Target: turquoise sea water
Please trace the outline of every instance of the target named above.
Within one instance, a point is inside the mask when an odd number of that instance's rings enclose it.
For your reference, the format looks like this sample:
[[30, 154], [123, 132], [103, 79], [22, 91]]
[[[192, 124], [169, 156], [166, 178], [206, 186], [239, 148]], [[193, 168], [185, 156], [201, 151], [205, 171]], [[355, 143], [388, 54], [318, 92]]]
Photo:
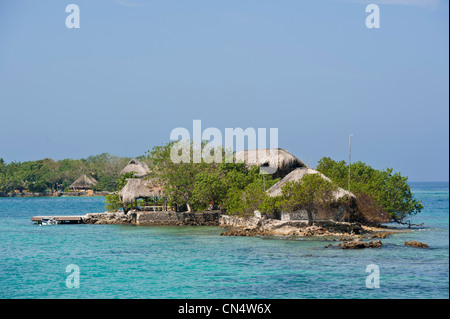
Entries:
[[[449, 183], [411, 183], [417, 198], [422, 199], [425, 209], [420, 216], [414, 217], [413, 222], [429, 224], [429, 228], [395, 235], [383, 240], [384, 246], [380, 249], [351, 250], [323, 249], [329, 242], [305, 239], [293, 240], [219, 236], [223, 229], [215, 227], [156, 227], [109, 225], [72, 225], [38, 226], [29, 220], [33, 215], [69, 215], [103, 211], [103, 198], [0, 198], [0, 298], [449, 298]], [[369, 263], [378, 265], [380, 272], [380, 289], [366, 288], [366, 267]], [[65, 267], [70, 264], [76, 264], [80, 270], [80, 288], [67, 288]], [[430, 250], [403, 246], [405, 240], [418, 240], [430, 245]]]

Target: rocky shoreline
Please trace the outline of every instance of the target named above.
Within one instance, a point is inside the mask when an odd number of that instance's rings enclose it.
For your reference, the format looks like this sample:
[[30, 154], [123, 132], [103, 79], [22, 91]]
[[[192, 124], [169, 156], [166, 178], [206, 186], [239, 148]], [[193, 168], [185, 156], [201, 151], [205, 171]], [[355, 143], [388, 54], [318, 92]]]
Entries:
[[132, 211], [126, 214], [122, 212], [116, 212], [94, 213], [86, 214], [83, 218], [83, 222], [86, 224], [126, 224], [146, 226], [219, 226], [220, 213], [216, 211], [198, 212], [199, 213], [187, 212], [160, 211], [154, 212], [144, 212]]
[[382, 238], [387, 235], [380, 235], [382, 231], [386, 233], [394, 231], [382, 226], [376, 227], [371, 227], [356, 223], [328, 221], [317, 221], [310, 227], [306, 221], [286, 221], [253, 217], [242, 217], [222, 215], [218, 225], [228, 230], [221, 234], [227, 236], [329, 236], [340, 237], [347, 236], [356, 238], [364, 236], [375, 238]]
[[[341, 242], [336, 245], [330, 244], [324, 248], [354, 249], [373, 248], [379, 248], [383, 246], [380, 240], [393, 233], [401, 232], [405, 230], [392, 229], [385, 226], [369, 226], [356, 223], [329, 221], [317, 221], [311, 226], [305, 221], [284, 221], [275, 219], [254, 217], [255, 216], [244, 217], [221, 215], [217, 212], [201, 213], [184, 213], [166, 212], [162, 218], [160, 213], [129, 213], [118, 212], [114, 213], [91, 213], [83, 216], [83, 222], [87, 224], [120, 224], [143, 225], [190, 226], [219, 226], [226, 230], [219, 235], [224, 236], [250, 236], [269, 237], [273, 236], [290, 237], [316, 237]], [[404, 243], [408, 246], [426, 248], [429, 246], [419, 242], [413, 241]], [[138, 222], [144, 217], [145, 224]]]
[[305, 221], [285, 221], [252, 217], [221, 216], [220, 226], [228, 229], [220, 235], [225, 236], [259, 236], [263, 237], [270, 236], [279, 236], [286, 237], [301, 236], [308, 237], [310, 236], [326, 238], [333, 241], [342, 241], [336, 245], [330, 244], [323, 248], [355, 249], [372, 248], [381, 248], [383, 245], [379, 238], [386, 238], [389, 234], [400, 231], [381, 226], [377, 227], [372, 227], [356, 223], [339, 222], [329, 221], [320, 221], [316, 222], [311, 226]]
[[107, 212], [103, 213], [92, 213], [86, 214], [83, 218], [83, 222], [86, 224], [131, 224], [132, 222], [132, 216], [128, 214], [124, 214], [123, 212], [116, 212], [112, 213]]
[[[306, 221], [284, 221], [276, 219], [252, 217], [242, 217], [226, 215], [221, 215], [216, 212], [209, 213], [216, 217], [205, 223], [205, 213], [185, 213], [165, 212], [164, 214], [158, 213], [131, 213], [125, 214], [122, 212], [89, 213], [83, 216], [83, 223], [88, 224], [139, 224], [139, 217], [145, 216], [148, 221], [145, 225], [165, 225], [170, 226], [174, 225], [181, 226], [219, 226], [226, 230], [220, 235], [227, 236], [330, 236], [339, 237], [340, 239], [348, 237], [348, 240], [359, 238], [385, 238], [388, 233], [395, 231], [381, 227], [370, 227], [355, 223], [327, 221], [317, 221], [310, 227]], [[159, 215], [167, 215], [166, 219], [161, 219]]]

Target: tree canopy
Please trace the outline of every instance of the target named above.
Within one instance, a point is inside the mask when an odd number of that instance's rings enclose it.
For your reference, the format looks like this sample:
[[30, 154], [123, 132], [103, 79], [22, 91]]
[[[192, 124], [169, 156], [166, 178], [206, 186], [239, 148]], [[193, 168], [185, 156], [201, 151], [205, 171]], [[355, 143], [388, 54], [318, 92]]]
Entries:
[[[225, 163], [225, 152], [221, 149], [215, 149], [223, 159], [222, 163], [211, 162], [207, 163], [202, 159], [198, 164], [191, 161], [179, 162], [171, 161], [171, 150], [174, 143], [172, 142], [165, 145], [155, 147], [148, 153], [152, 175], [160, 180], [165, 186], [165, 195], [169, 202], [181, 206], [185, 205], [189, 211], [207, 209], [211, 204], [215, 208], [224, 210], [228, 213], [239, 214], [253, 214], [253, 212], [264, 199], [265, 191], [277, 181], [268, 176], [260, 175], [258, 167], [249, 168], [243, 163]], [[195, 146], [191, 145], [190, 150], [190, 158]]]
[[308, 217], [309, 224], [312, 225], [314, 218], [314, 213], [319, 209], [327, 207], [334, 199], [333, 195], [337, 188], [335, 184], [325, 179], [318, 174], [310, 174], [303, 177], [301, 180], [293, 182], [287, 182], [282, 188], [282, 194], [279, 205], [281, 210], [292, 212], [302, 209], [306, 210]]
[[4, 159], [0, 159], [0, 193], [7, 193], [16, 190], [26, 190], [33, 192], [53, 191], [57, 189], [65, 189], [79, 177], [84, 174], [94, 177], [98, 182], [94, 189], [98, 190], [113, 191], [116, 187], [116, 182], [119, 175], [119, 171], [125, 166], [129, 159], [115, 156], [105, 153], [99, 155], [91, 156], [85, 159], [67, 159], [56, 161], [48, 158], [34, 161], [5, 163]]
[[[388, 213], [391, 220], [400, 223], [406, 218], [414, 215], [420, 212], [423, 208], [421, 201], [415, 199], [407, 182], [408, 178], [403, 176], [398, 172], [394, 172], [392, 168], [387, 168], [383, 170], [377, 170], [364, 163], [359, 161], [351, 164], [351, 191], [356, 194], [365, 194], [369, 196]], [[335, 161], [328, 157], [324, 157], [319, 162], [317, 169], [332, 180], [339, 186], [343, 188], [348, 188], [348, 177], [349, 167], [345, 161]]]

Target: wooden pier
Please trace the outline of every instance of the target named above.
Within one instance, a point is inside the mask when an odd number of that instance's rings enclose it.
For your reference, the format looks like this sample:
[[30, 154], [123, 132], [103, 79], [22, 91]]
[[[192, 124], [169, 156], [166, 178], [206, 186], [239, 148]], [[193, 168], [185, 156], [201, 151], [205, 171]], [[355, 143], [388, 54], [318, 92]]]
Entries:
[[31, 218], [31, 221], [40, 224], [44, 218], [44, 220], [46, 220], [53, 219], [59, 223], [57, 224], [82, 224], [83, 222], [83, 216], [75, 216], [71, 215], [73, 216], [35, 216]]

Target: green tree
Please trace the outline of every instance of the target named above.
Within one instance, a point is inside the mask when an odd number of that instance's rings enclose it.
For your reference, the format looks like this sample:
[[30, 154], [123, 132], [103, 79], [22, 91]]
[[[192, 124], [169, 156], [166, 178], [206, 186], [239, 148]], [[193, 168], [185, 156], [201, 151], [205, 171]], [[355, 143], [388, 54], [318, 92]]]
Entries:
[[42, 181], [38, 181], [36, 182], [32, 182], [28, 184], [28, 190], [34, 193], [39, 193], [43, 192], [47, 189], [47, 185]]
[[24, 173], [22, 167], [20, 163], [13, 162], [9, 164], [4, 166], [4, 181], [3, 192], [7, 193], [13, 191], [17, 189], [22, 189], [24, 184]]
[[209, 172], [216, 168], [216, 163], [207, 164], [203, 160], [198, 163], [192, 162], [194, 148], [193, 144], [189, 142], [188, 153], [184, 161], [178, 162], [172, 160], [171, 151], [176, 142], [171, 142], [165, 145], [154, 147], [149, 153], [149, 160], [151, 164], [152, 175], [162, 182], [165, 185], [164, 190], [164, 195], [170, 202], [179, 206], [186, 204], [188, 211], [192, 211], [192, 205], [195, 201], [193, 196], [196, 178], [201, 172]]
[[[206, 163], [203, 159], [198, 163], [193, 163], [193, 153], [196, 146], [189, 142], [186, 146], [188, 151], [184, 161], [176, 162], [172, 160], [171, 153], [174, 141], [165, 145], [154, 147], [149, 153], [149, 161], [153, 176], [159, 179], [165, 186], [165, 195], [169, 202], [179, 205], [187, 205], [189, 211], [205, 209], [212, 201], [216, 207], [233, 214], [242, 214], [255, 210], [264, 196], [264, 184], [267, 189], [276, 182], [269, 176], [263, 177], [259, 172], [259, 167], [248, 168], [244, 163], [237, 163], [233, 160], [229, 164], [225, 159], [225, 151], [218, 147], [211, 155], [216, 155], [222, 161]], [[204, 143], [202, 143], [203, 154], [207, 154]]]
[[224, 200], [226, 196], [227, 191], [227, 187], [225, 179], [225, 172], [221, 171], [217, 169], [217, 170], [210, 172], [201, 172], [195, 177], [193, 190], [192, 191], [192, 202], [196, 210], [201, 209], [206, 209], [211, 202], [215, 206], [222, 206]]
[[118, 194], [107, 194], [105, 197], [105, 208], [107, 212], [115, 212], [117, 211], [123, 206], [119, 198]]
[[39, 179], [40, 179], [41, 183], [46, 185], [46, 188], [50, 188], [51, 189], [52, 193], [56, 190], [56, 186], [61, 183], [62, 183], [62, 174], [60, 170], [59, 171], [61, 164], [51, 159], [44, 159], [42, 162], [41, 170], [41, 174], [42, 174]]
[[276, 214], [281, 212], [281, 205], [282, 197], [280, 196], [276, 196], [272, 197], [267, 195], [262, 202], [259, 207], [259, 210], [261, 213]]
[[6, 170], [7, 170], [5, 160], [4, 162], [3, 158], [0, 158], [0, 193], [3, 193], [5, 190], [7, 185], [7, 181]]
[[310, 174], [303, 177], [300, 181], [292, 182], [287, 182], [282, 188], [282, 196], [280, 204], [281, 211], [285, 211], [294, 212], [303, 209], [307, 212], [309, 225], [313, 224], [315, 214], [319, 209], [327, 207], [334, 200], [333, 193], [337, 190], [337, 186], [323, 178], [318, 174]]
[[31, 191], [37, 191], [54, 190], [61, 185], [66, 187], [83, 174], [93, 175], [99, 183], [95, 189], [113, 191], [115, 188], [115, 182], [119, 176], [118, 172], [125, 166], [128, 160], [127, 158], [112, 156], [107, 153], [88, 157], [88, 159], [67, 159], [56, 161], [47, 158], [42, 160], [23, 162], [14, 162], [7, 164], [3, 161], [0, 167], [0, 192], [8, 192], [18, 190], [27, 189]]
[[[412, 216], [420, 212], [423, 208], [421, 201], [415, 199], [408, 184], [408, 177], [402, 177], [398, 171], [394, 173], [392, 168], [388, 168], [384, 170], [377, 170], [364, 163], [359, 161], [351, 165], [351, 191], [356, 194], [367, 194], [388, 213], [391, 220], [398, 223], [403, 223], [407, 217]], [[337, 162], [328, 157], [324, 157], [319, 162], [317, 169], [332, 180], [339, 186], [343, 188], [348, 188], [348, 176], [349, 168], [345, 161]], [[412, 225], [408, 220], [407, 224]]]
[[241, 215], [251, 215], [256, 210], [261, 209], [261, 205], [266, 201], [268, 196], [266, 190], [275, 184], [279, 179], [274, 179], [269, 175], [264, 176], [259, 173], [259, 167], [255, 166], [247, 170], [233, 170], [228, 172], [226, 178], [228, 182], [228, 190], [226, 199], [224, 205], [228, 214]]
[[106, 211], [110, 212], [114, 212], [119, 210], [120, 208], [124, 206], [121, 202], [119, 198], [118, 192], [123, 188], [124, 188], [127, 183], [127, 179], [131, 178], [135, 178], [135, 176], [134, 172], [129, 172], [119, 176], [119, 177], [115, 183], [116, 187], [116, 192], [113, 194], [109, 194], [105, 196], [105, 207]]
[[250, 215], [254, 213], [254, 211], [258, 210], [260, 205], [264, 202], [265, 198], [268, 196], [264, 189], [264, 180], [261, 178], [255, 180], [251, 183], [246, 186], [243, 191], [241, 196], [242, 204], [242, 213], [245, 215]]

